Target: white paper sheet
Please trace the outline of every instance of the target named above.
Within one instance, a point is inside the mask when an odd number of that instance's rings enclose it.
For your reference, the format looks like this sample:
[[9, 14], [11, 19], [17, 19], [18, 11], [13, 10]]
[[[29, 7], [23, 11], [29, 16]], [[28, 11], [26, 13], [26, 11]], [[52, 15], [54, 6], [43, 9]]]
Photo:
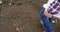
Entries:
[[60, 13], [53, 15], [55, 17], [60, 18]]

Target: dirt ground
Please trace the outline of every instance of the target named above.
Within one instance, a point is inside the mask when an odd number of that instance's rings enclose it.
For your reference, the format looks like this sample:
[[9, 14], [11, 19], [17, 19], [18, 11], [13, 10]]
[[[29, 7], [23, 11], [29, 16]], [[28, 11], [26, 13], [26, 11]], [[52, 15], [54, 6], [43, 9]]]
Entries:
[[[39, 13], [42, 7], [42, 4], [46, 2], [47, 1], [41, 0], [43, 1], [39, 0], [30, 0], [32, 1], [28, 0], [13, 0], [12, 4], [13, 3], [11, 6], [7, 4], [8, 5], [1, 4], [3, 5], [0, 5], [1, 10], [0, 13], [0, 32], [42, 32], [43, 31], [40, 21]], [[53, 24], [53, 25], [55, 32], [60, 32], [60, 25], [59, 27], [60, 23], [59, 21], [60, 21], [59, 19], [58, 22], [59, 23]]]

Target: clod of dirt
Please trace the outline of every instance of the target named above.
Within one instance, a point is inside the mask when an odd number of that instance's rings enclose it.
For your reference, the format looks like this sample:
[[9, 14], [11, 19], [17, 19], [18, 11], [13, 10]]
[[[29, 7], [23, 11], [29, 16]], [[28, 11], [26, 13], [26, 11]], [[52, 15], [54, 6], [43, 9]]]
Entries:
[[17, 3], [17, 5], [22, 5], [22, 3]]
[[31, 3], [31, 0], [28, 0], [29, 3]]

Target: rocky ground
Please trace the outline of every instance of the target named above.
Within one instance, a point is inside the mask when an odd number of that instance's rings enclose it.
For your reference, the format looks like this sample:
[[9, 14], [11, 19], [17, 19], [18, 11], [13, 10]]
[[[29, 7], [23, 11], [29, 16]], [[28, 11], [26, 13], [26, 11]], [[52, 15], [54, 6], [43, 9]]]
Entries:
[[[6, 2], [1, 5], [0, 6], [0, 32], [43, 32], [44, 30], [42, 28], [40, 21], [39, 13], [42, 7], [42, 4], [46, 2], [47, 1], [41, 0], [30, 0], [32, 1], [28, 0], [13, 0], [12, 3], [12, 5], [9, 5], [10, 2]], [[60, 23], [59, 21], [60, 21], [59, 19], [57, 24], [53, 24], [53, 25], [55, 32], [60, 32], [60, 25], [59, 27]], [[8, 0], [6, 0], [6, 1], [7, 1]], [[11, 0], [9, 0], [9, 1], [10, 1]]]

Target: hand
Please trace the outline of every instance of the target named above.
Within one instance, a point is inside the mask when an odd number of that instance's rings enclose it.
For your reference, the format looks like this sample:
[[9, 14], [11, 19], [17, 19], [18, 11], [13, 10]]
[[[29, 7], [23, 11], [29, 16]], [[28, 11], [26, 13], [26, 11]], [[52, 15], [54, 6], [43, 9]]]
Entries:
[[47, 15], [48, 18], [52, 18], [52, 15], [50, 14]]
[[49, 12], [48, 14], [48, 11], [45, 11], [44, 14], [46, 17], [51, 18], [52, 18], [52, 16]]

